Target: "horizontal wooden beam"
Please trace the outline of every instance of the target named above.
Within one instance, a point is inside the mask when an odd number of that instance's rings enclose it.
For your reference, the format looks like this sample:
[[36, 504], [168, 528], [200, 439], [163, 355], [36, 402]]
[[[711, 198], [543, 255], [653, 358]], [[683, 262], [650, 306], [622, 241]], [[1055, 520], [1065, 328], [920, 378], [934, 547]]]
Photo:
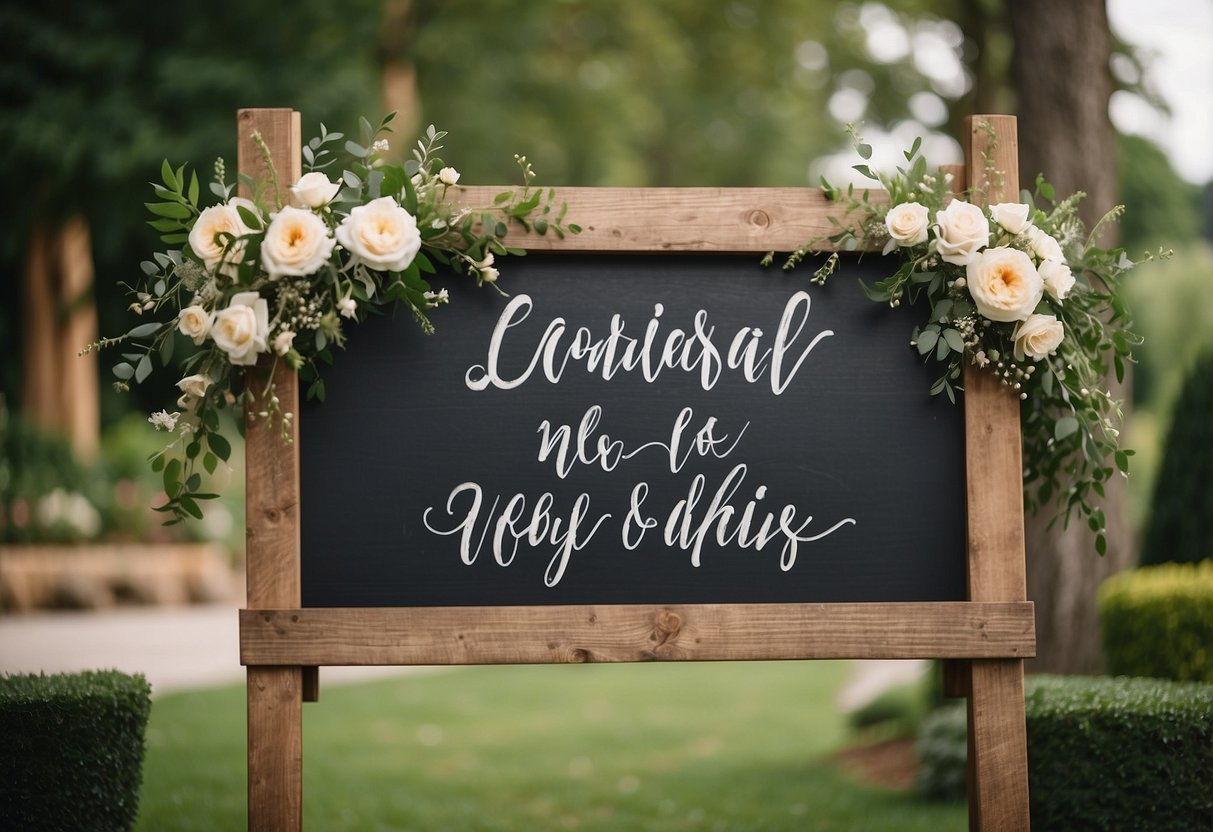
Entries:
[[920, 603], [633, 605], [478, 607], [248, 609], [240, 611], [241, 662], [246, 665], [424, 665], [615, 662], [675, 660], [759, 660], [858, 658], [1023, 658], [1035, 655], [1033, 603], [924, 602]]
[[[550, 232], [544, 235], [522, 233], [516, 226], [509, 232], [509, 240], [530, 250], [664, 252], [790, 252], [815, 239], [837, 233], [840, 229], [829, 220], [846, 221], [844, 207], [827, 200], [820, 188], [658, 188], [558, 187], [556, 200], [568, 202], [567, 222], [582, 226], [583, 232], [560, 239]], [[470, 208], [488, 209], [506, 186], [476, 186], [451, 190], [449, 197]], [[872, 190], [868, 197], [875, 201], [887, 200], [886, 191]], [[828, 242], [813, 246], [818, 251], [832, 250]]]

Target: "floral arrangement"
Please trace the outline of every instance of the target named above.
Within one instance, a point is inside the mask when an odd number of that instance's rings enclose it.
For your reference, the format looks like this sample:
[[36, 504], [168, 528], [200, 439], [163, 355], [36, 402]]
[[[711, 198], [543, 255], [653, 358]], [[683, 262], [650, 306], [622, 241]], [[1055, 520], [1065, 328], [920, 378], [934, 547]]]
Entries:
[[554, 190], [533, 187], [535, 173], [524, 156], [517, 156], [523, 186], [497, 194], [492, 207], [463, 206], [452, 198], [461, 174], [437, 157], [445, 134], [430, 126], [402, 166], [384, 160], [393, 113], [376, 126], [361, 118], [359, 142], [324, 128], [302, 148], [304, 174], [291, 186], [282, 186], [266, 143], [254, 133], [270, 174], [266, 182], [243, 181], [252, 198], [235, 197], [222, 158], [216, 161], [209, 191], [219, 202], [202, 207], [197, 172], [163, 163], [160, 184], [152, 184], [158, 201], [147, 204], [153, 227], [171, 248], [142, 263], [143, 279], [125, 287], [133, 300], [130, 311], [149, 320], [119, 337], [99, 340], [83, 351], [121, 345], [123, 360], [113, 368], [120, 391], [149, 378], [155, 362], [169, 367], [180, 333], [198, 348], [184, 360], [177, 410], [152, 413], [148, 421], [174, 438], [151, 459], [153, 470], [162, 471], [167, 501], [156, 509], [170, 515], [169, 524], [203, 516], [198, 502], [218, 496], [202, 492], [202, 469], [211, 474], [230, 456], [230, 445], [219, 431], [221, 410], [262, 403], [254, 418], [276, 421], [288, 442], [294, 414], [283, 409], [269, 375], [254, 375], [253, 368], [263, 356], [288, 363], [308, 386], [308, 398], [325, 399], [321, 368], [333, 362], [333, 348], [344, 345], [347, 326], [401, 304], [428, 334], [434, 330], [428, 313], [448, 300], [446, 289], [435, 293], [423, 275], [436, 273], [436, 264], [467, 274], [479, 285], [496, 287], [495, 256], [526, 253], [504, 242], [510, 220], [540, 234], [578, 233], [580, 228], [565, 221], [566, 205], [556, 203]]
[[[1076, 212], [1082, 192], [1057, 202], [1053, 188], [1042, 178], [1016, 202], [980, 207], [964, 195], [950, 193], [951, 176], [930, 174], [919, 151], [920, 139], [904, 154], [907, 164], [889, 176], [860, 163], [854, 168], [889, 192], [888, 203], [869, 200], [868, 192], [834, 188], [822, 180], [828, 198], [845, 206], [853, 224], [837, 220], [838, 232], [809, 242], [789, 256], [783, 268], [793, 268], [819, 243], [829, 240], [836, 248], [883, 247], [883, 254], [898, 253], [900, 265], [891, 276], [863, 289], [871, 299], [897, 307], [905, 300], [920, 305], [927, 318], [910, 335], [910, 344], [927, 360], [939, 364], [940, 374], [929, 391], [955, 400], [965, 362], [991, 372], [1019, 395], [1023, 430], [1025, 498], [1030, 510], [1053, 502], [1066, 522], [1076, 510], [1094, 534], [1096, 551], [1106, 553], [1105, 517], [1095, 498], [1104, 496], [1106, 481], [1118, 471], [1127, 476], [1132, 450], [1120, 447], [1121, 406], [1105, 387], [1109, 370], [1120, 380], [1139, 338], [1128, 329], [1132, 322], [1118, 290], [1123, 273], [1134, 265], [1121, 249], [1103, 249], [1096, 245], [1102, 223], [1115, 220], [1124, 209], [1117, 206], [1088, 234]], [[813, 275], [820, 284], [840, 265], [835, 253]], [[861, 158], [870, 160], [871, 148], [855, 137]], [[987, 174], [996, 182], [999, 175], [990, 158], [986, 158]]]

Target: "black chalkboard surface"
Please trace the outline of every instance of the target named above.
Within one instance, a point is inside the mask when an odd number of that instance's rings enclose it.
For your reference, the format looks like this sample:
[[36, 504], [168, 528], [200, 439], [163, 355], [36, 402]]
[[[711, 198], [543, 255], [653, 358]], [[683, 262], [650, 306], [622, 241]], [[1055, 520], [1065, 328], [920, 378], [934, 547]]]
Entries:
[[451, 291], [451, 303], [433, 313], [438, 333], [425, 337], [407, 314], [360, 324], [326, 376], [327, 401], [305, 405], [299, 418], [302, 507], [302, 598], [304, 606], [442, 606], [601, 603], [731, 603], [959, 600], [965, 599], [963, 415], [960, 407], [927, 394], [935, 369], [923, 365], [908, 339], [919, 310], [891, 309], [866, 300], [855, 279], [874, 281], [892, 270], [883, 258], [850, 259], [825, 288], [809, 284], [812, 263], [790, 273], [760, 267], [755, 256], [554, 254], [510, 259], [503, 278], [509, 299], [464, 278], [435, 281]]

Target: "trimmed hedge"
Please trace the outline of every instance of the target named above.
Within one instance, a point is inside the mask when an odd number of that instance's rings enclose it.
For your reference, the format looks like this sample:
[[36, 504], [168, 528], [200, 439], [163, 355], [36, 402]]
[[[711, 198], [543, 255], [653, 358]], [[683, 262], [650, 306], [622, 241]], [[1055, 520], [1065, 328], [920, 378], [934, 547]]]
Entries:
[[1167, 564], [1139, 569], [1112, 576], [1101, 585], [1098, 600], [1103, 646], [1109, 673], [1115, 675], [1160, 677], [1186, 681], [1213, 682], [1213, 560], [1196, 564]]
[[[1182, 832], [1213, 828], [1213, 685], [1135, 678], [1041, 677], [1028, 678], [1026, 699], [1031, 815], [1034, 832], [1101, 830], [1150, 830], [1154, 832]], [[920, 790], [929, 795], [962, 798], [966, 755], [964, 703], [956, 703], [926, 721], [918, 743], [920, 758]]]
[[49, 830], [129, 830], [135, 822], [144, 748], [144, 734], [150, 710], [150, 687], [142, 675], [131, 676], [115, 671], [50, 675], [24, 675], [0, 677], [0, 811], [0, 828], [33, 832]]

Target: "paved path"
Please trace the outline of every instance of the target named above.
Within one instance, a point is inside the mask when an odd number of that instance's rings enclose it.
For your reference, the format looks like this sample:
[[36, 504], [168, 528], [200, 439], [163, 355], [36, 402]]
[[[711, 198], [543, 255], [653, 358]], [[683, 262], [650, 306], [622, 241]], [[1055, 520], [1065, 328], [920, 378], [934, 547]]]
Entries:
[[[152, 685], [154, 696], [180, 690], [242, 682], [245, 672], [239, 662], [237, 609], [233, 604], [184, 607], [129, 608], [100, 612], [66, 612], [0, 615], [0, 673], [63, 672], [96, 669], [111, 669], [144, 674]], [[322, 686], [423, 670], [419, 668], [324, 668], [321, 673]]]
[[[18, 615], [0, 615], [0, 673], [63, 672], [96, 669], [113, 669], [146, 675], [155, 694], [243, 682], [245, 669], [239, 664], [237, 606], [225, 604], [209, 606], [124, 608], [100, 612], [46, 612]], [[923, 673], [927, 663], [910, 661], [854, 661], [852, 675], [838, 696], [838, 706], [846, 712], [869, 701], [889, 686], [913, 680]], [[322, 686], [433, 670], [437, 668], [325, 667], [321, 672]]]

